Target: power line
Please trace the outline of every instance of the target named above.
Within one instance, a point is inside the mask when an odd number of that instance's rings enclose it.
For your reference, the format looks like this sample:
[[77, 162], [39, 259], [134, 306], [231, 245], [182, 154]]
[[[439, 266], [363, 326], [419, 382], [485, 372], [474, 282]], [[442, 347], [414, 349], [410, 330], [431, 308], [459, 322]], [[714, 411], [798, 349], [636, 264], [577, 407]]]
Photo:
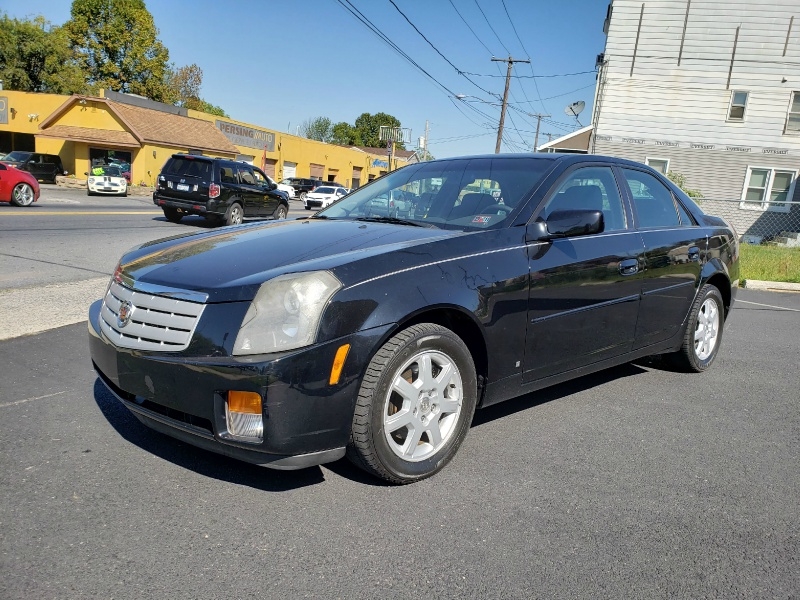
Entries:
[[408, 23], [439, 55], [443, 59], [460, 75], [466, 79], [476, 87], [485, 93], [491, 95], [496, 95], [477, 84], [465, 75], [464, 72], [457, 67], [425, 36], [409, 18], [397, 5], [393, 0], [389, 0], [390, 4], [399, 12]]
[[476, 5], [483, 16], [486, 22], [490, 29], [503, 47], [507, 55], [511, 56], [511, 53], [502, 41], [492, 26], [483, 10], [478, 2], [478, 0], [474, 0]]
[[[592, 70], [590, 71], [577, 72], [571, 73], [540, 75], [515, 75], [516, 78], [521, 79], [535, 79], [550, 78], [574, 76], [589, 74], [596, 74], [597, 70]], [[490, 77], [492, 78], [505, 77], [504, 75], [486, 74], [468, 72], [464, 72], [464, 74], [477, 77]]]
[[449, 0], [450, 4], [461, 19], [476, 39], [487, 51], [491, 55], [495, 55], [478, 36], [458, 10], [453, 2], [453, 0]]

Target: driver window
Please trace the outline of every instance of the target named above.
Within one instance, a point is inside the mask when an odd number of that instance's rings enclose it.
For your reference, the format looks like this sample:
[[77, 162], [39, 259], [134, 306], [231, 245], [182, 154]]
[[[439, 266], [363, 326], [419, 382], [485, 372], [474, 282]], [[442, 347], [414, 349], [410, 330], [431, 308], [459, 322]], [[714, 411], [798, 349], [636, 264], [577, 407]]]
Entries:
[[617, 188], [612, 169], [608, 167], [588, 167], [578, 169], [568, 176], [548, 201], [542, 211], [540, 216], [546, 220], [553, 212], [567, 210], [597, 210], [602, 211], [604, 218], [604, 231], [626, 230], [627, 224], [621, 198]]

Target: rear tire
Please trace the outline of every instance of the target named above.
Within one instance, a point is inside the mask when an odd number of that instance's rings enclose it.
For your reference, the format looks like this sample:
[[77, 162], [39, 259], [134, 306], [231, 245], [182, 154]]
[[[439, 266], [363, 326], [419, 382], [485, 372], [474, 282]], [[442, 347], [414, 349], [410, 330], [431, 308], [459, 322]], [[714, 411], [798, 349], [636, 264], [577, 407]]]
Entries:
[[162, 209], [167, 220], [173, 223], [179, 223], [184, 215], [177, 209], [168, 207], [163, 207]]
[[682, 345], [680, 350], [667, 356], [671, 363], [677, 368], [686, 372], [702, 372], [709, 368], [715, 359], [721, 342], [724, 323], [724, 303], [718, 288], [710, 284], [706, 284], [699, 292], [691, 310]]
[[376, 476], [396, 484], [406, 484], [431, 476], [443, 468], [455, 454], [470, 427], [477, 400], [477, 381], [473, 359], [464, 342], [452, 331], [436, 324], [424, 323], [412, 326], [394, 336], [377, 351], [368, 365], [359, 390], [347, 452], [348, 458], [359, 467]]
[[239, 203], [232, 203], [229, 207], [226, 213], [225, 218], [225, 225], [240, 225], [243, 221], [244, 213], [242, 207]]
[[273, 220], [281, 220], [286, 219], [288, 209], [284, 204], [280, 204], [273, 214]]

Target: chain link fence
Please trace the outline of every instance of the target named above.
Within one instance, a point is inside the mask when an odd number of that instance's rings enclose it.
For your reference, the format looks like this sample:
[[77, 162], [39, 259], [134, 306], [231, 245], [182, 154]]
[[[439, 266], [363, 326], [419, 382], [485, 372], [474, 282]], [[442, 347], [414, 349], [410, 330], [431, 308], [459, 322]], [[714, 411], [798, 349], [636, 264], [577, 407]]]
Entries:
[[722, 217], [735, 228], [742, 243], [759, 244], [790, 248], [800, 248], [800, 201], [772, 202], [744, 202], [737, 200], [704, 198], [697, 201], [705, 213]]

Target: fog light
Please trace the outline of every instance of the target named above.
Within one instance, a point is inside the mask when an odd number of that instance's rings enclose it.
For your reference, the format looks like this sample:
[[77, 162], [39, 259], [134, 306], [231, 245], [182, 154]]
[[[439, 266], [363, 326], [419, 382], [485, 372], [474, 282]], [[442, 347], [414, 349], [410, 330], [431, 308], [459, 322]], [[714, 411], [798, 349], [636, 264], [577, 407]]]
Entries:
[[236, 391], [229, 391], [227, 395], [226, 410], [226, 420], [228, 431], [231, 435], [252, 440], [263, 440], [263, 427], [262, 400], [260, 395], [254, 392]]

